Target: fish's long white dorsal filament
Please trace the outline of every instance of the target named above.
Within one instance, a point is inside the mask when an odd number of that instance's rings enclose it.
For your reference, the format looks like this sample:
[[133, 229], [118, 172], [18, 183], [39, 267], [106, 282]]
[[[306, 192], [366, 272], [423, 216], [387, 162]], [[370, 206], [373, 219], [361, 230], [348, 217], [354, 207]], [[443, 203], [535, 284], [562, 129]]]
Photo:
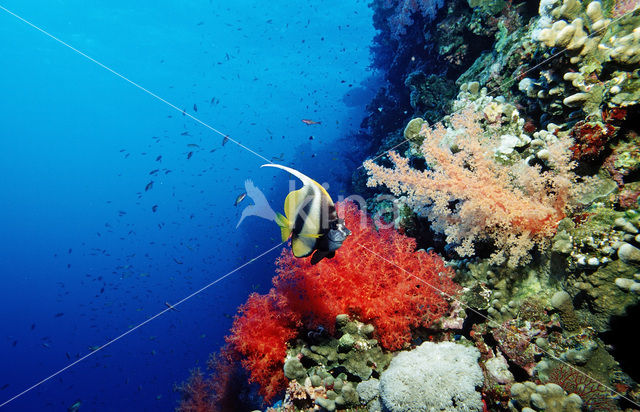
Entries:
[[289, 167], [277, 164], [269, 163], [271, 164], [265, 164], [260, 167], [269, 167], [278, 168], [286, 171], [298, 178], [302, 181], [304, 185], [308, 185], [313, 186], [315, 185], [319, 187], [323, 193], [330, 199], [330, 197], [328, 193], [324, 187], [314, 180], [305, 175], [297, 170], [293, 169]]

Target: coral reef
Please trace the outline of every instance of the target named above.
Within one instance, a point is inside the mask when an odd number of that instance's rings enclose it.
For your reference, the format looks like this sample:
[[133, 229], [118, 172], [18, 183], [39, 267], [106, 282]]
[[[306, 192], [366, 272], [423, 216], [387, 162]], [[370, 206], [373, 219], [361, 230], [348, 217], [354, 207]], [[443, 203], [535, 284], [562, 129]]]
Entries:
[[[303, 362], [315, 362], [325, 368], [337, 360], [339, 364], [334, 365], [352, 379], [369, 379], [378, 364], [386, 365], [379, 345], [386, 349], [395, 350], [408, 346], [416, 329], [428, 327], [449, 311], [448, 299], [457, 294], [459, 287], [452, 281], [453, 273], [436, 254], [416, 250], [415, 241], [391, 229], [376, 230], [372, 220], [351, 202], [343, 202], [336, 205], [347, 226], [353, 230], [349, 240], [353, 246], [345, 248], [335, 258], [314, 266], [307, 260], [294, 258], [286, 248], [277, 262], [278, 274], [273, 281], [274, 286], [267, 295], [252, 294], [236, 315], [230, 334], [226, 339], [230, 356], [238, 359], [249, 374], [249, 382], [258, 383], [260, 393], [267, 402], [287, 389], [287, 378], [304, 382], [307, 377], [319, 376], [304, 371], [301, 366]], [[296, 338], [303, 336], [305, 330], [313, 337], [322, 329], [332, 336], [339, 333], [329, 346], [314, 345], [307, 348], [291, 346]], [[372, 325], [364, 325], [339, 318], [336, 326], [336, 315], [347, 314]], [[287, 357], [287, 350], [293, 347], [303, 354], [301, 359]], [[345, 353], [359, 355], [342, 358]]]
[[589, 114], [598, 114], [603, 104], [613, 107], [624, 107], [638, 104], [638, 80], [634, 79], [629, 68], [640, 62], [640, 55], [638, 47], [640, 28], [640, 18], [632, 14], [626, 15], [613, 22], [604, 15], [602, 4], [598, 0], [584, 4], [577, 0], [563, 0], [562, 4], [551, 2], [542, 2], [540, 8], [541, 17], [534, 38], [551, 48], [560, 47], [565, 49], [569, 63], [575, 67], [562, 73], [563, 82], [571, 83], [559, 85], [565, 88], [563, 104], [568, 107], [579, 107]]
[[[353, 188], [364, 197], [372, 218], [349, 202], [336, 204], [352, 233], [335, 258], [314, 265], [285, 251], [277, 261], [277, 274], [268, 295], [252, 295], [236, 316], [230, 337], [228, 359], [240, 362], [266, 401], [285, 395], [270, 411], [351, 410], [615, 411], [640, 409], [637, 350], [629, 336], [640, 307], [640, 125], [640, 9], [636, 0], [547, 0], [515, 4], [508, 0], [454, 0], [450, 1], [374, 0], [371, 4], [378, 33], [372, 46], [373, 65], [385, 80], [372, 101], [362, 125], [372, 155], [353, 175]], [[211, 410], [216, 399], [248, 399], [251, 395], [225, 396], [225, 379], [197, 372], [182, 388], [184, 410]], [[214, 388], [212, 376], [222, 384]]]

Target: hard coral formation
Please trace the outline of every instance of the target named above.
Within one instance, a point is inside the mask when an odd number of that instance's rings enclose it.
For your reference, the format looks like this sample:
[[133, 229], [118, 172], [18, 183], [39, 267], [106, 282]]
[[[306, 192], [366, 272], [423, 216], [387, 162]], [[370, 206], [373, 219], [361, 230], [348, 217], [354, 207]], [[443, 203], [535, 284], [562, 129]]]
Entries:
[[540, 99], [547, 100], [560, 99], [563, 105], [569, 108], [582, 108], [587, 114], [598, 115], [603, 107], [625, 107], [638, 104], [640, 96], [638, 90], [639, 80], [634, 66], [640, 61], [640, 17], [634, 13], [625, 15], [613, 21], [606, 17], [606, 12], [599, 1], [583, 2], [575, 0], [541, 2], [540, 9], [541, 18], [532, 36], [549, 48], [562, 48], [565, 52], [567, 63], [564, 67], [557, 65], [537, 82], [537, 91], [532, 92]]
[[578, 412], [582, 411], [582, 399], [577, 395], [573, 393], [569, 395], [558, 385], [551, 383], [544, 385], [537, 385], [532, 382], [526, 382], [524, 383], [516, 383], [511, 388], [511, 395], [513, 399], [509, 406], [511, 411], [526, 411], [541, 410], [552, 412]]
[[480, 393], [475, 389], [482, 385], [483, 375], [477, 361], [480, 355], [477, 349], [450, 342], [433, 343], [426, 342], [411, 351], [399, 353], [392, 361], [388, 369], [382, 373], [380, 380], [380, 397], [385, 408], [392, 412], [413, 412], [430, 410], [445, 411], [483, 411], [483, 405]]
[[424, 72], [418, 71], [409, 74], [405, 81], [405, 85], [410, 89], [410, 103], [416, 115], [421, 116], [429, 122], [435, 122], [439, 120], [448, 112], [450, 103], [455, 97], [456, 91], [456, 87], [454, 83], [441, 76], [431, 75], [427, 76]]
[[344, 313], [336, 317], [336, 332], [333, 336], [328, 334], [323, 334], [319, 337], [313, 338], [314, 342], [310, 343], [300, 340], [290, 346], [284, 368], [286, 377], [301, 382], [309, 382], [313, 387], [322, 389], [327, 398], [319, 402], [326, 409], [352, 407], [359, 405], [359, 398], [355, 388], [359, 383], [371, 379], [379, 378], [379, 372], [387, 368], [392, 355], [383, 352], [376, 340], [372, 338], [374, 327], [357, 321], [351, 320]]

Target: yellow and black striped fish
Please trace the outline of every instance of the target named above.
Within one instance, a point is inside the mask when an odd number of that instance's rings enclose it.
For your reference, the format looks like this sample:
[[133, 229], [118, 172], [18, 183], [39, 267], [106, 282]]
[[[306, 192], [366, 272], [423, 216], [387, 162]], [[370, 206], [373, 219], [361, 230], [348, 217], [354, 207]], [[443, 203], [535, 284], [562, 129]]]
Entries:
[[305, 257], [313, 254], [310, 263], [315, 264], [324, 258], [331, 258], [335, 256], [335, 251], [340, 248], [343, 242], [351, 232], [345, 227], [343, 219], [338, 218], [333, 201], [325, 189], [317, 182], [296, 170], [285, 166], [274, 164], [266, 164], [261, 167], [270, 167], [279, 168], [288, 172], [300, 179], [303, 184], [303, 188], [290, 192], [287, 196], [284, 203], [284, 209], [285, 215], [276, 214], [276, 222], [280, 227], [283, 242], [291, 237], [293, 254], [297, 257]]

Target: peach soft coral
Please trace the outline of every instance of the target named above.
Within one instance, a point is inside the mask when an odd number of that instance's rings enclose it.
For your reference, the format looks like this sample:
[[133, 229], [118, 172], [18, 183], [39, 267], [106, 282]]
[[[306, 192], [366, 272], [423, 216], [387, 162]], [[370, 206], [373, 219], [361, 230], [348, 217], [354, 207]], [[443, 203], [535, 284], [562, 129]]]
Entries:
[[419, 150], [429, 167], [424, 170], [414, 169], [408, 159], [393, 151], [387, 153], [393, 167], [376, 164], [371, 158], [363, 163], [370, 177], [366, 185], [373, 187], [383, 185], [415, 212], [428, 218], [434, 231], [445, 235], [447, 242], [455, 247], [455, 251], [462, 257], [476, 255], [476, 243], [486, 241], [493, 243], [494, 250], [489, 259], [490, 264], [499, 265], [505, 262], [511, 267], [524, 265], [531, 260], [531, 249], [536, 246], [543, 250], [556, 232], [557, 224], [579, 205], [578, 199], [588, 186], [578, 182], [580, 178], [572, 171], [575, 165], [571, 158], [571, 139], [565, 136], [552, 139], [546, 146], [545, 168], [522, 161], [508, 160], [497, 154], [502, 139], [492, 127], [485, 127], [482, 122], [483, 112], [468, 108], [450, 115], [450, 127], [440, 123], [430, 128], [425, 124], [419, 134], [425, 138]]
[[371, 219], [352, 202], [342, 202], [335, 205], [352, 233], [333, 259], [325, 260], [314, 266], [306, 259], [298, 259], [292, 256], [290, 250], [285, 249], [277, 262], [277, 275], [273, 280], [274, 286], [267, 295], [252, 294], [236, 318], [227, 341], [232, 349], [241, 355], [243, 366], [250, 372], [250, 381], [260, 384], [260, 392], [267, 402], [287, 386], [283, 368], [286, 353], [286, 344], [301, 332], [321, 326], [333, 333], [336, 315], [345, 313], [375, 326], [378, 340], [385, 349], [396, 350], [409, 345], [413, 328], [428, 327], [449, 310], [447, 296], [455, 295], [460, 287], [452, 281], [454, 273], [437, 254], [414, 250], [417, 242], [391, 229], [376, 230]]

